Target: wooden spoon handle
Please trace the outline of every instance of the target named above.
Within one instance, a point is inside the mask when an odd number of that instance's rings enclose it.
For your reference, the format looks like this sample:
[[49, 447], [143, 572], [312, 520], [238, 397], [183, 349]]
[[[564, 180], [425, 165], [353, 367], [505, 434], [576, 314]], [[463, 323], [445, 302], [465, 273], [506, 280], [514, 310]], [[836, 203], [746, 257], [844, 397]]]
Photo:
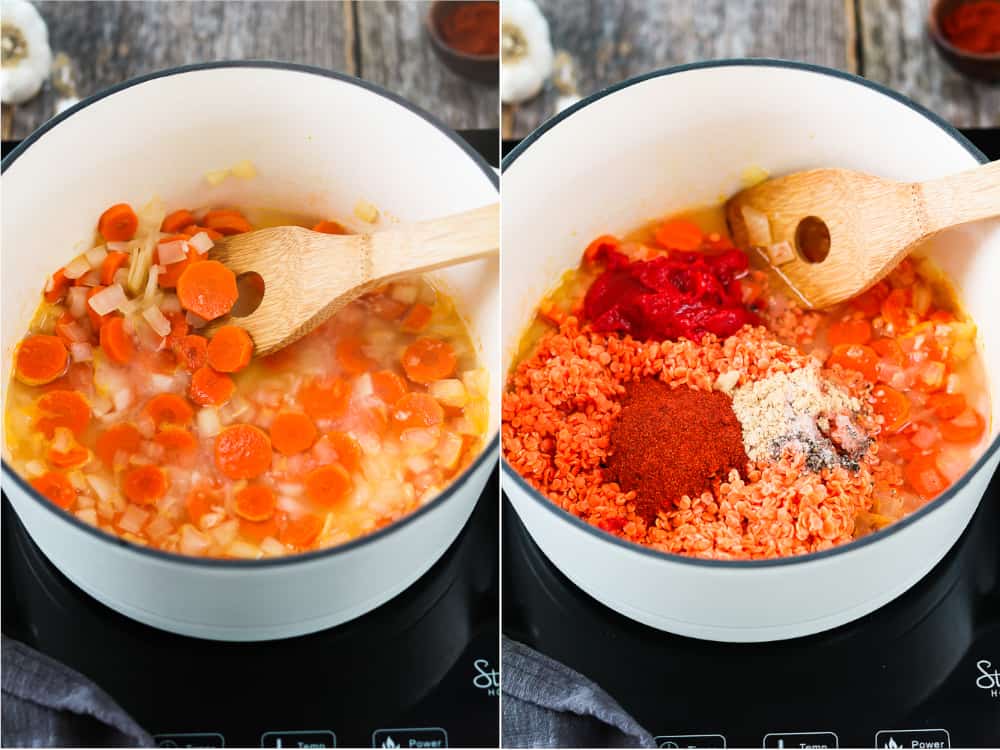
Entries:
[[430, 271], [450, 265], [494, 255], [499, 252], [499, 204], [496, 203], [448, 217], [391, 228], [371, 234], [371, 279]]
[[1000, 216], [1000, 161], [995, 161], [961, 173], [917, 184], [926, 211], [928, 234], [968, 222]]

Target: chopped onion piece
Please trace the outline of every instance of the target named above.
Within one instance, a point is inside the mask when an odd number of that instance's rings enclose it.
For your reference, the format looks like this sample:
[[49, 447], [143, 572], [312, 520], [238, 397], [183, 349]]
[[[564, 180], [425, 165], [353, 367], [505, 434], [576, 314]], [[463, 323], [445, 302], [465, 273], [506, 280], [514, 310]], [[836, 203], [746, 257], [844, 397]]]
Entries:
[[437, 454], [440, 467], [449, 470], [454, 469], [457, 465], [462, 452], [464, 443], [462, 439], [458, 434], [451, 432], [445, 432], [442, 437], [437, 447]]
[[260, 544], [260, 549], [264, 556], [269, 557], [281, 556], [287, 554], [288, 550], [283, 544], [273, 537], [264, 537]]
[[458, 408], [464, 407], [468, 400], [468, 395], [464, 384], [459, 379], [443, 379], [431, 383], [428, 387], [428, 391], [437, 401], [443, 405]]
[[239, 522], [235, 519], [230, 519], [219, 524], [211, 530], [211, 535], [219, 546], [224, 547], [228, 547], [236, 538], [239, 527]]
[[87, 342], [91, 339], [88, 332], [80, 322], [75, 322], [62, 326], [62, 333], [73, 343], [80, 343]]
[[84, 362], [91, 361], [93, 357], [92, 347], [89, 343], [81, 342], [75, 342], [70, 345], [70, 353], [74, 362]]
[[95, 287], [100, 286], [100, 276], [98, 270], [91, 270], [78, 279], [79, 284], [85, 287]]
[[116, 283], [124, 287], [127, 284], [129, 271], [128, 272], [128, 268], [123, 267], [118, 269], [115, 273], [113, 277], [113, 283]]
[[116, 490], [112, 482], [105, 478], [94, 474], [87, 474], [86, 477], [88, 483], [101, 502], [110, 502], [116, 496]]
[[415, 284], [403, 283], [396, 283], [391, 286], [390, 293], [391, 298], [404, 304], [410, 305], [414, 304], [417, 300], [419, 290]]
[[154, 392], [172, 392], [176, 390], [175, 385], [175, 379], [169, 375], [158, 373], [153, 373], [150, 377], [151, 390]]
[[109, 252], [123, 252], [128, 253], [131, 249], [131, 244], [128, 242], [123, 242], [116, 241], [112, 242], [107, 242], [105, 246]]
[[82, 521], [91, 525], [96, 526], [98, 525], [98, 518], [97, 511], [92, 507], [81, 509], [75, 512], [75, 516]]
[[79, 256], [75, 258], [65, 267], [63, 272], [65, 277], [74, 280], [83, 276], [92, 269], [84, 256]]
[[118, 526], [123, 530], [132, 533], [139, 533], [150, 516], [150, 512], [142, 509], [134, 504], [129, 504], [122, 515], [118, 522]]
[[182, 308], [179, 300], [176, 294], [165, 294], [160, 304], [160, 308], [163, 313], [178, 313], [182, 311]]
[[214, 246], [214, 242], [213, 241], [206, 232], [197, 232], [188, 242], [195, 250], [198, 254], [204, 254]]
[[86, 314], [87, 295], [88, 291], [87, 288], [80, 286], [72, 286], [67, 293], [67, 303], [71, 316], [75, 318], [83, 318]]
[[463, 382], [468, 392], [472, 395], [483, 397], [488, 396], [489, 380], [489, 374], [488, 370], [480, 368], [463, 372], [461, 376]]
[[174, 528], [173, 522], [169, 518], [164, 515], [159, 515], [150, 522], [146, 528], [146, 534], [153, 542], [158, 542], [172, 532]]
[[179, 543], [179, 551], [184, 554], [197, 556], [202, 554], [208, 550], [211, 545], [211, 539], [193, 526], [189, 524], [185, 524], [182, 528]]
[[166, 242], [158, 244], [158, 263], [161, 265], [168, 265], [187, 259], [187, 242], [184, 240], [175, 240], [177, 241]]
[[47, 469], [45, 465], [42, 461], [34, 460], [28, 462], [25, 467], [25, 473], [30, 478], [38, 477], [46, 473]]
[[191, 327], [196, 328], [201, 328], [208, 324], [206, 320], [189, 311], [187, 311], [185, 316], [187, 321]]
[[200, 410], [197, 414], [196, 421], [199, 434], [203, 437], [212, 437], [216, 435], [220, 432], [222, 427], [217, 410], [213, 408], [207, 407]]
[[92, 269], [97, 269], [107, 256], [107, 251], [104, 245], [100, 245], [89, 250], [83, 255]]
[[101, 417], [111, 411], [113, 405], [110, 399], [106, 396], [102, 394], [96, 394], [91, 400], [91, 408], [94, 414]]
[[170, 334], [171, 330], [171, 323], [163, 314], [159, 308], [154, 306], [149, 306], [143, 312], [143, 317], [154, 331], [161, 336], [166, 336]]
[[123, 288], [117, 284], [113, 284], [90, 297], [88, 303], [95, 313], [102, 316], [121, 308], [128, 300]]
[[760, 247], [769, 247], [772, 243], [772, 236], [768, 216], [762, 212], [748, 205], [742, 205], [741, 210], [747, 229], [749, 244]]
[[232, 557], [244, 559], [256, 559], [260, 557], [260, 553], [257, 547], [241, 540], [236, 540], [226, 550], [227, 554]]
[[112, 396], [112, 401], [116, 411], [123, 411], [128, 408], [132, 401], [132, 395], [131, 390], [126, 387], [115, 392]]
[[400, 436], [400, 443], [405, 453], [409, 455], [413, 455], [430, 451], [436, 446], [440, 436], [440, 430], [436, 427], [430, 427], [428, 428], [413, 428], [404, 430]]

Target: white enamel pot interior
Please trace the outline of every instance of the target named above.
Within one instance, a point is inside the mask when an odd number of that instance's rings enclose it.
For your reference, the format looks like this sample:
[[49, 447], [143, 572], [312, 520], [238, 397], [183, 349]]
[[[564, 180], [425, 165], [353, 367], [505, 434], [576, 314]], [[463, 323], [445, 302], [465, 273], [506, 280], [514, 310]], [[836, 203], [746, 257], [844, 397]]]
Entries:
[[[502, 331], [505, 372], [509, 369], [517, 343], [542, 295], [556, 284], [562, 271], [577, 265], [586, 242], [601, 233], [622, 233], [648, 220], [685, 208], [717, 202], [740, 188], [743, 170], [756, 165], [776, 174], [823, 166], [846, 167], [901, 180], [926, 179], [968, 169], [984, 158], [950, 126], [900, 96], [855, 77], [811, 66], [777, 61], [745, 60], [710, 62], [661, 71], [620, 84], [586, 99], [542, 126], [504, 161]], [[927, 573], [957, 540], [976, 508], [1000, 458], [996, 411], [1000, 402], [1000, 327], [995, 288], [1000, 275], [1000, 221], [962, 227], [939, 236], [927, 250], [961, 288], [962, 298], [980, 327], [980, 346], [992, 379], [992, 443], [967, 474], [941, 497], [880, 533], [823, 553], [775, 561], [702, 561], [661, 553], [627, 543], [586, 524], [547, 501], [504, 463], [504, 489], [536, 543], [553, 563], [578, 586], [614, 610], [655, 628], [691, 637], [734, 642], [777, 640], [819, 632], [859, 618], [897, 597]]]
[[[91, 236], [96, 218], [108, 205], [123, 201], [140, 206], [157, 194], [170, 206], [197, 206], [216, 203], [313, 213], [318, 216], [349, 217], [358, 198], [369, 200], [386, 214], [405, 221], [440, 217], [498, 200], [497, 175], [452, 132], [415, 107], [369, 84], [314, 69], [275, 63], [223, 63], [177, 69], [131, 81], [84, 102], [44, 126], [4, 162], [2, 221], [3, 387], [8, 383], [13, 348], [26, 330], [47, 275], [74, 256], [74, 247]], [[225, 640], [275, 639], [316, 631], [356, 618], [406, 589], [441, 556], [465, 524], [497, 459], [499, 413], [498, 262], [475, 262], [434, 275], [435, 280], [456, 298], [494, 384], [487, 449], [446, 491], [410, 516], [369, 536], [330, 550], [270, 561], [212, 561], [165, 554], [133, 546], [77, 521], [41, 498], [3, 462], [3, 488], [34, 541], [67, 577], [101, 602], [141, 622], [186, 635]], [[259, 176], [250, 180], [229, 179], [213, 188], [202, 175], [247, 159], [255, 164]]]

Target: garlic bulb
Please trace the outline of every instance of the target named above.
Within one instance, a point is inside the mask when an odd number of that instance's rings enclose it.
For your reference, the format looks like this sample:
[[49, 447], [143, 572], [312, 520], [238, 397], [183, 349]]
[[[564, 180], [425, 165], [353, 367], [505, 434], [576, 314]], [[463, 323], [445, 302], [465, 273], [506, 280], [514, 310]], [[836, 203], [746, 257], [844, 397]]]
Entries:
[[552, 71], [553, 55], [548, 22], [533, 0], [505, 0], [501, 3], [502, 19], [502, 62], [500, 87], [502, 102], [507, 103], [522, 102], [537, 95]]
[[48, 40], [47, 26], [35, 7], [26, 0], [5, 0], [0, 7], [0, 35], [2, 39], [2, 66], [0, 70], [0, 98], [6, 104], [17, 104], [27, 101], [36, 95], [49, 74], [52, 58]]

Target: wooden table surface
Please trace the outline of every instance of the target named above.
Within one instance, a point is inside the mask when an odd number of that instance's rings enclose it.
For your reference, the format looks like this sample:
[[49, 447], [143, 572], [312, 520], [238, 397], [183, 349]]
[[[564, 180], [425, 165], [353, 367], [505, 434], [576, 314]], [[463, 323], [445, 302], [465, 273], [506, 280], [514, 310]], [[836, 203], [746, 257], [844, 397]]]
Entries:
[[[396, 2], [265, 0], [252, 2], [204, 0], [128, 0], [124, 2], [68, 2], [44, 0], [36, 4], [47, 23], [53, 56], [64, 52], [75, 93], [79, 98], [139, 74], [181, 64], [228, 59], [271, 59], [310, 64], [362, 77], [404, 96], [455, 128], [497, 128], [499, 120], [497, 87], [470, 82], [449, 71], [434, 54], [423, 26], [429, 2]], [[54, 114], [65, 96], [51, 79], [33, 100], [17, 107], [3, 107], [3, 139], [21, 139]]]
[[[743, 56], [788, 58], [820, 64], [860, 74], [896, 89], [963, 128], [1000, 127], [1000, 86], [974, 82], [957, 74], [940, 58], [924, 31], [929, 0], [620, 0], [536, 0], [549, 21], [555, 51], [565, 50], [572, 56], [579, 94], [584, 95], [631, 76], [666, 66], [705, 59]], [[503, 107], [503, 133], [505, 138], [521, 138], [554, 113], [559, 93], [550, 83], [538, 98], [515, 107]]]

